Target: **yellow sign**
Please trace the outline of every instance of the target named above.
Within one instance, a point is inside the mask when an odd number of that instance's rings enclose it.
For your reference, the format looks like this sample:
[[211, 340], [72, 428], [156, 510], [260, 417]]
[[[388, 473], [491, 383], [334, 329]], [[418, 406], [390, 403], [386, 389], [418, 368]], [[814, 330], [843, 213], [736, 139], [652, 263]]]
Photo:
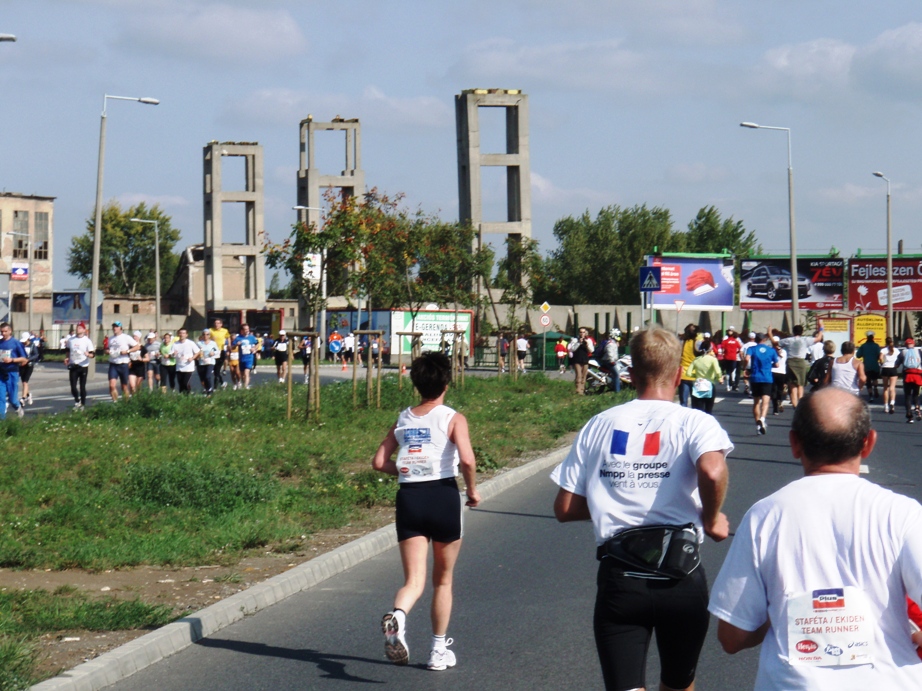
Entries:
[[884, 343], [886, 336], [886, 319], [883, 315], [869, 314], [862, 314], [854, 318], [854, 342], [859, 346], [866, 341], [868, 332], [874, 332], [875, 336], [875, 341], [879, 344]]
[[825, 332], [836, 333], [850, 333], [851, 321], [850, 319], [822, 319], [822, 327]]
[[551, 306], [546, 300], [540, 307], [541, 311], [546, 314], [551, 308]]

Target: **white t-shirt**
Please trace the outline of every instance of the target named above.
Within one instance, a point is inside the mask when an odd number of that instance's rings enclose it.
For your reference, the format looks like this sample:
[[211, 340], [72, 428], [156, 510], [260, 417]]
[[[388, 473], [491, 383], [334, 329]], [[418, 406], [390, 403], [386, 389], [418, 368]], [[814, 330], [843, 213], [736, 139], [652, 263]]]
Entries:
[[172, 344], [171, 356], [175, 358], [177, 372], [181, 372], [186, 373], [195, 371], [194, 357], [201, 350], [196, 343], [188, 339], [184, 341], [177, 341]]
[[355, 340], [354, 336], [348, 335], [343, 340], [343, 344], [344, 350], [350, 351], [354, 350]]
[[820, 359], [825, 356], [824, 349], [824, 341], [820, 341], [813, 344], [810, 349], [810, 352], [812, 359], [814, 362]]
[[459, 455], [456, 445], [448, 438], [448, 426], [456, 411], [445, 405], [439, 405], [424, 416], [413, 415], [410, 407], [401, 412], [398, 418], [395, 430], [395, 436], [399, 445], [396, 461], [399, 483], [419, 482], [454, 477], [458, 475]]
[[[772, 623], [761, 646], [755, 691], [810, 689], [877, 691], [922, 688], [922, 665], [911, 642], [905, 595], [922, 602], [922, 508], [917, 501], [894, 493], [849, 473], [803, 477], [757, 503], [744, 516], [711, 593], [709, 610], [719, 618], [743, 630], [754, 631], [769, 618]], [[844, 666], [816, 666], [816, 663], [847, 662], [868, 655], [874, 664], [848, 664]], [[860, 604], [867, 613], [854, 613]], [[843, 631], [824, 631], [829, 626]], [[791, 664], [799, 655], [804, 661]]]
[[734, 446], [714, 416], [667, 401], [635, 400], [595, 415], [580, 431], [567, 458], [552, 473], [550, 478], [564, 490], [586, 497], [594, 527], [596, 542], [600, 545], [622, 529], [644, 525], [695, 523], [702, 538], [701, 503], [698, 490], [696, 461], [706, 452], [719, 451], [729, 455]]
[[753, 347], [759, 344], [754, 341], [748, 341], [742, 344], [740, 351], [740, 361], [746, 362], [748, 370], [748, 364], [747, 360], [748, 354], [748, 350]]
[[73, 336], [67, 340], [67, 348], [69, 352], [69, 356], [70, 364], [84, 367], [88, 367], [90, 363], [88, 353], [95, 350], [94, 343], [86, 336], [81, 337]]
[[780, 351], [776, 351], [778, 356], [778, 360], [776, 364], [771, 368], [772, 373], [785, 374], [786, 372], [786, 362], [788, 355], [786, 350], [782, 349]]
[[896, 361], [900, 354], [900, 350], [894, 347], [891, 355], [889, 346], [881, 349], [882, 361], [882, 367], [887, 368], [896, 368]]
[[517, 351], [528, 351], [528, 340], [524, 338], [518, 338], [516, 341], [516, 347]]
[[218, 346], [215, 341], [211, 340], [207, 342], [200, 340], [197, 344], [202, 353], [200, 361], [202, 365], [215, 365], [219, 352]]
[[137, 341], [133, 338], [125, 333], [120, 333], [122, 334], [110, 336], [108, 342], [109, 362], [115, 364], [124, 364], [128, 363], [130, 359], [127, 353], [128, 350], [138, 345]]

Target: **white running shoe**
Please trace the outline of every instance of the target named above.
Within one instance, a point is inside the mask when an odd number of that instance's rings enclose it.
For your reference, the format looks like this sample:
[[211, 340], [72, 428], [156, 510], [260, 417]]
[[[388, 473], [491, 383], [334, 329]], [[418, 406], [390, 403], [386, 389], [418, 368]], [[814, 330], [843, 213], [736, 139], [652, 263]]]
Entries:
[[24, 410], [22, 406], [20, 406], [17, 410], [17, 414], [19, 418], [23, 418], [24, 416]]
[[280, 377], [278, 380], [279, 383], [284, 383], [285, 381], [285, 379]]
[[456, 656], [452, 651], [447, 649], [447, 646], [453, 644], [453, 639], [450, 638], [446, 640], [446, 648], [442, 650], [432, 649], [427, 666], [429, 670], [440, 671], [456, 666]]
[[757, 433], [760, 435], [765, 435], [766, 433], [766, 426], [764, 422], [765, 421], [759, 420], [757, 422]]
[[382, 618], [382, 630], [385, 636], [385, 652], [388, 659], [398, 665], [408, 665], [409, 653], [405, 638], [405, 632], [400, 629], [398, 621], [393, 612], [389, 612]]
[[74, 407], [75, 410], [79, 410], [83, 408], [83, 407], [82, 403], [78, 401], [79, 402], [75, 402]]
[[33, 405], [33, 398], [31, 393], [29, 393], [26, 398], [26, 401], [28, 405]]
[[222, 389], [226, 389], [227, 387], [227, 382], [222, 382], [221, 387]]

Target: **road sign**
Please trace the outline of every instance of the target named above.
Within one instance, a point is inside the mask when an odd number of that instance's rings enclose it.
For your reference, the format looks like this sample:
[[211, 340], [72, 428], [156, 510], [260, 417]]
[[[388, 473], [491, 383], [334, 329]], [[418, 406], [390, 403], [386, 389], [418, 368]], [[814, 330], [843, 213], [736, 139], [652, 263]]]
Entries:
[[657, 266], [641, 266], [639, 275], [641, 292], [659, 292], [661, 289], [661, 267]]
[[674, 302], [676, 309], [677, 313], [681, 311], [685, 304], [685, 300], [674, 300]]
[[551, 318], [547, 315], [545, 314], [540, 317], [540, 322], [542, 326], [546, 327], [550, 325], [551, 323]]
[[540, 307], [541, 311], [546, 314], [551, 308], [551, 306], [546, 300]]

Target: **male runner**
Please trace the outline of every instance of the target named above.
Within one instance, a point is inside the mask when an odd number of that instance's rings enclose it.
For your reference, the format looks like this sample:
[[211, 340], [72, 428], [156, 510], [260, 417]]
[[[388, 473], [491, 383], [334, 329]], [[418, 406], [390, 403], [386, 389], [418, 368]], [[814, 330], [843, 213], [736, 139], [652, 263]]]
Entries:
[[242, 324], [240, 328], [240, 334], [233, 339], [232, 347], [239, 355], [238, 365], [241, 379], [241, 386], [246, 389], [251, 388], [250, 375], [255, 366], [255, 360], [258, 344], [258, 339], [250, 333], [249, 324]]
[[227, 343], [230, 338], [230, 333], [223, 325], [222, 319], [215, 319], [211, 331], [211, 336], [219, 350], [219, 354], [216, 360], [214, 368], [215, 388], [226, 388], [227, 384], [224, 380], [224, 371], [226, 360]]
[[747, 349], [746, 354], [750, 374], [749, 379], [753, 402], [753, 413], [756, 424], [757, 434], [762, 435], [766, 434], [766, 417], [772, 392], [773, 376], [772, 369], [777, 363], [779, 358], [771, 342], [771, 336], [767, 333], [760, 336], [757, 343]]
[[863, 361], [866, 378], [866, 384], [869, 402], [879, 398], [879, 381], [881, 372], [880, 359], [881, 346], [875, 341], [875, 333], [872, 331], [866, 331], [866, 340], [857, 350], [855, 356]]
[[89, 366], [93, 363], [91, 359], [95, 358], [95, 346], [87, 335], [85, 324], [81, 322], [77, 325], [75, 335], [69, 338], [66, 345], [67, 354], [64, 363], [68, 369], [71, 389], [75, 404], [74, 409], [80, 410], [86, 407], [86, 384]]
[[0, 327], [0, 420], [5, 419], [7, 406], [12, 407], [21, 419], [24, 415], [24, 410], [19, 401], [19, 373], [20, 367], [28, 362], [28, 358], [21, 342], [12, 336], [12, 327], [6, 322], [1, 322]]
[[112, 326], [113, 335], [108, 338], [107, 347], [109, 358], [108, 378], [110, 395], [114, 403], [119, 400], [118, 385], [120, 381], [123, 398], [130, 401], [131, 393], [129, 382], [129, 371], [130, 353], [140, 350], [141, 346], [136, 340], [127, 334], [123, 333], [121, 321], [115, 321]]

